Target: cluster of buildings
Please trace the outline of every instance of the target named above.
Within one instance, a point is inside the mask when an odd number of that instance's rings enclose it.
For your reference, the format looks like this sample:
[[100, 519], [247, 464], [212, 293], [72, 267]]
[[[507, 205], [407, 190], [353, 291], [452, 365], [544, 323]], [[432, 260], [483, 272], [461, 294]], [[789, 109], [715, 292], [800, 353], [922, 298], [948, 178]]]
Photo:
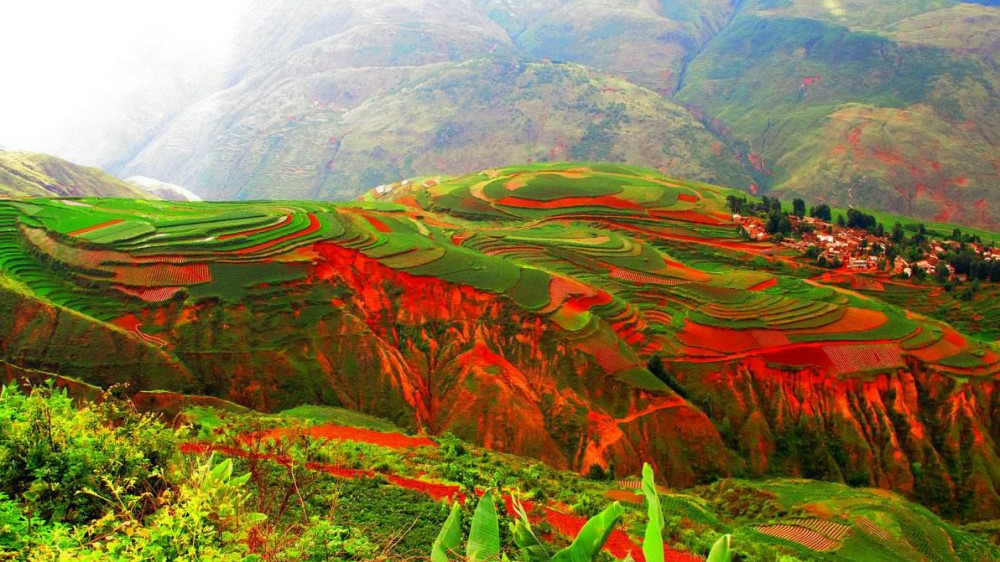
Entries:
[[[805, 253], [818, 251], [817, 259], [821, 258], [827, 263], [840, 263], [842, 268], [857, 272], [877, 271], [891, 243], [886, 236], [877, 236], [864, 229], [840, 227], [816, 218], [788, 216], [794, 230], [804, 230], [798, 239], [784, 239], [781, 244]], [[899, 255], [894, 258], [891, 265], [891, 274], [911, 277], [918, 268], [927, 274], [935, 274], [943, 254], [961, 248], [959, 241], [930, 241], [923, 246], [924, 253], [922, 259], [911, 263]], [[743, 217], [737, 214], [732, 218], [752, 241], [764, 241], [770, 239], [771, 235], [767, 233], [764, 220], [757, 217]], [[975, 242], [965, 244], [987, 261], [1000, 260], [1000, 248], [988, 248]], [[945, 262], [950, 276], [955, 274], [954, 268]], [[802, 223], [812, 225], [811, 229], [799, 229]]]

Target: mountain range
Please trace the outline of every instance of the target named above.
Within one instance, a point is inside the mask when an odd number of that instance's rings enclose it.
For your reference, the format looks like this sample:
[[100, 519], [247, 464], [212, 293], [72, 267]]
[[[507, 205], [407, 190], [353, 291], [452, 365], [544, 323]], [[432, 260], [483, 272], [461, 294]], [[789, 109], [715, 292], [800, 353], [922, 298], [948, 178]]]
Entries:
[[463, 0], [274, 2], [261, 2], [248, 17], [233, 64], [218, 90], [170, 108], [127, 148], [90, 155], [121, 177], [140, 175], [182, 185], [209, 199], [304, 198], [349, 199], [376, 185], [430, 173], [467, 173], [513, 161], [606, 160], [640, 164], [681, 176], [788, 197], [799, 195], [836, 205], [876, 208], [922, 218], [996, 228], [1000, 214], [1000, 163], [997, 159], [1000, 11], [994, 6], [945, 0], [905, 0], [890, 3], [867, 0], [700, 0]]

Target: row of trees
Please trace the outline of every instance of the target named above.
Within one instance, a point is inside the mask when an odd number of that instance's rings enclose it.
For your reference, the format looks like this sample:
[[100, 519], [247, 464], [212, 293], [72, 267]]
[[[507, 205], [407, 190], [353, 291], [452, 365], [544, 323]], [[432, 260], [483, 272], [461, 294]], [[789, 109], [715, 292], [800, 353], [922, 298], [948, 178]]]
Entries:
[[[786, 232], [778, 226], [782, 219], [788, 219], [790, 215], [803, 219], [806, 215], [806, 202], [800, 198], [793, 199], [791, 214], [783, 211], [780, 199], [766, 196], [762, 196], [760, 201], [751, 201], [743, 197], [727, 195], [727, 204], [732, 212], [744, 216], [754, 216], [767, 220], [766, 224], [773, 224], [776, 232]], [[842, 214], [837, 215], [836, 224], [841, 227], [865, 229], [879, 236], [883, 236], [884, 230], [883, 225], [877, 221], [875, 216], [853, 208], [848, 210], [846, 218]], [[808, 216], [827, 222], [833, 222], [831, 206], [823, 203], [808, 208]], [[791, 231], [791, 224], [789, 220], [787, 232]]]

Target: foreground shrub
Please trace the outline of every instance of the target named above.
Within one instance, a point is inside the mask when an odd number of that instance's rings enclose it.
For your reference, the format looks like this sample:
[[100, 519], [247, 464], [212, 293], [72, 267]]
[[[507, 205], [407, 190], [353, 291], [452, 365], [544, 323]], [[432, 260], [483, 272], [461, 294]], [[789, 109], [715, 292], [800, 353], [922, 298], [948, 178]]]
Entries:
[[101, 517], [110, 507], [139, 518], [155, 509], [155, 498], [166, 489], [165, 475], [170, 460], [177, 451], [172, 432], [152, 416], [135, 413], [128, 405], [112, 400], [97, 404], [86, 404], [77, 409], [64, 391], [48, 387], [36, 388], [26, 395], [15, 387], [4, 386], [0, 391], [0, 490], [7, 498], [23, 504], [28, 518], [71, 524], [85, 523]]

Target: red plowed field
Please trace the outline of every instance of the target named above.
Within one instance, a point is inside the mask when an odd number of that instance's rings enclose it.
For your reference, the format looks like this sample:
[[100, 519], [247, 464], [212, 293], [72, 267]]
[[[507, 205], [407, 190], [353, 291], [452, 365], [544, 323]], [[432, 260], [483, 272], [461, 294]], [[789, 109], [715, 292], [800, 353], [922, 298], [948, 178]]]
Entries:
[[631, 201], [624, 200], [611, 196], [585, 197], [569, 197], [548, 201], [539, 201], [519, 198], [512, 196], [506, 196], [497, 201], [496, 204], [512, 207], [535, 209], [559, 209], [579, 207], [605, 207], [617, 209], [642, 210], [641, 206]]
[[[415, 448], [424, 446], [437, 447], [436, 443], [429, 438], [409, 436], [397, 433], [388, 433], [365, 429], [331, 424], [308, 427], [305, 431], [306, 435], [316, 439], [324, 439], [340, 441], [352, 441], [368, 443], [388, 448], [399, 449]], [[269, 430], [262, 435], [266, 438], [275, 440], [294, 436], [296, 429], [282, 429]]]
[[122, 219], [115, 219], [96, 225], [76, 230], [67, 234], [70, 236], [77, 237], [85, 234], [91, 232], [111, 226], [124, 222]]

